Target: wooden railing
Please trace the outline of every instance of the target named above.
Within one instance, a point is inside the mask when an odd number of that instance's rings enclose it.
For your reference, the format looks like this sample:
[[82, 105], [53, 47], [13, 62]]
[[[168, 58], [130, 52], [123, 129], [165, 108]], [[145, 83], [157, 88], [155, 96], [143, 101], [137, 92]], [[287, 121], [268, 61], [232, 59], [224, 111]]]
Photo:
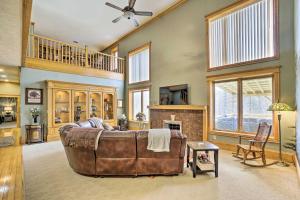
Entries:
[[86, 47], [82, 47], [78, 45], [66, 43], [45, 37], [33, 34], [32, 33], [29, 37], [27, 50], [26, 57], [29, 58], [41, 60], [48, 61], [55, 63], [64, 64], [70, 65], [76, 67], [76, 66], [81, 67], [107, 71], [112, 72], [124, 74], [125, 64], [125, 59], [100, 52], [95, 51], [91, 50]]

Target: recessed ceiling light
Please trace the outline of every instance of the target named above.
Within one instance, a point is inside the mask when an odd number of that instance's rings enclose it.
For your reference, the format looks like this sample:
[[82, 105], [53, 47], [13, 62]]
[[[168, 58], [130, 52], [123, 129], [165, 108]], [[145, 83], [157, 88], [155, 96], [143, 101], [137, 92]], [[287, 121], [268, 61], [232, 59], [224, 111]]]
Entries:
[[5, 70], [1, 69], [0, 68], [0, 72], [3, 72]]
[[1, 78], [6, 78], [8, 76], [5, 75], [1, 75]]

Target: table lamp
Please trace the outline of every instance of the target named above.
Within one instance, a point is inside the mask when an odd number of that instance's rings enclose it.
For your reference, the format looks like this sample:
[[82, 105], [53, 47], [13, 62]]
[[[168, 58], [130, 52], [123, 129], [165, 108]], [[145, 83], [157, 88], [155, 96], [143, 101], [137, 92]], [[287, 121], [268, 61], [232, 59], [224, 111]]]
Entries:
[[278, 126], [279, 132], [279, 160], [278, 165], [284, 167], [288, 167], [289, 165], [289, 164], [283, 161], [282, 156], [282, 146], [281, 129], [281, 111], [293, 111], [293, 110], [288, 104], [277, 102], [278, 103], [273, 103], [268, 109], [268, 111], [274, 111], [278, 112], [277, 114], [278, 122], [279, 128]]

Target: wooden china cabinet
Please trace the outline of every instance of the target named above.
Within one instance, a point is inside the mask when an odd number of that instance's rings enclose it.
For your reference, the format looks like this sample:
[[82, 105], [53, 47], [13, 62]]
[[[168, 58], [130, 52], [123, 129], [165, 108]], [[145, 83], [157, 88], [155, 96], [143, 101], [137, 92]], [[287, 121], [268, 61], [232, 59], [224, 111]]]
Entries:
[[62, 125], [79, 121], [84, 121], [91, 117], [98, 117], [103, 118], [103, 120], [115, 126], [117, 122], [116, 117], [116, 88], [103, 86], [91, 85], [48, 80], [46, 81], [47, 87], [47, 94], [48, 98], [47, 107], [48, 118], [47, 122], [48, 126], [48, 138], [53, 140], [59, 138], [58, 130]]

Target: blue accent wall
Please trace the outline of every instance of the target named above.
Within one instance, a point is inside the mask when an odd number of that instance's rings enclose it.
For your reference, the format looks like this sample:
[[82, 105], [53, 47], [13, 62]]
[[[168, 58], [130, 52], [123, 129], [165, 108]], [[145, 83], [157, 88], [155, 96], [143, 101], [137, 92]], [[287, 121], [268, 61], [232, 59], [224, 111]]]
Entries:
[[[22, 69], [21, 67], [20, 82], [21, 108], [20, 113], [21, 117], [20, 122], [23, 136], [25, 132], [25, 124], [29, 124], [32, 122], [32, 118], [30, 114], [29, 109], [34, 105], [25, 105], [25, 88], [39, 88], [43, 89], [43, 105], [37, 106], [42, 110], [42, 114], [40, 120], [46, 123], [47, 121], [47, 115], [46, 111], [47, 105], [46, 80], [53, 80], [58, 81], [71, 82], [85, 84], [89, 84], [103, 86], [109, 86], [117, 88], [117, 99], [124, 99], [124, 80], [115, 80], [102, 78], [83, 76], [79, 75], [62, 73], [58, 72], [47, 71], [23, 67]], [[118, 109], [117, 112], [118, 116], [123, 113], [123, 109]]]

